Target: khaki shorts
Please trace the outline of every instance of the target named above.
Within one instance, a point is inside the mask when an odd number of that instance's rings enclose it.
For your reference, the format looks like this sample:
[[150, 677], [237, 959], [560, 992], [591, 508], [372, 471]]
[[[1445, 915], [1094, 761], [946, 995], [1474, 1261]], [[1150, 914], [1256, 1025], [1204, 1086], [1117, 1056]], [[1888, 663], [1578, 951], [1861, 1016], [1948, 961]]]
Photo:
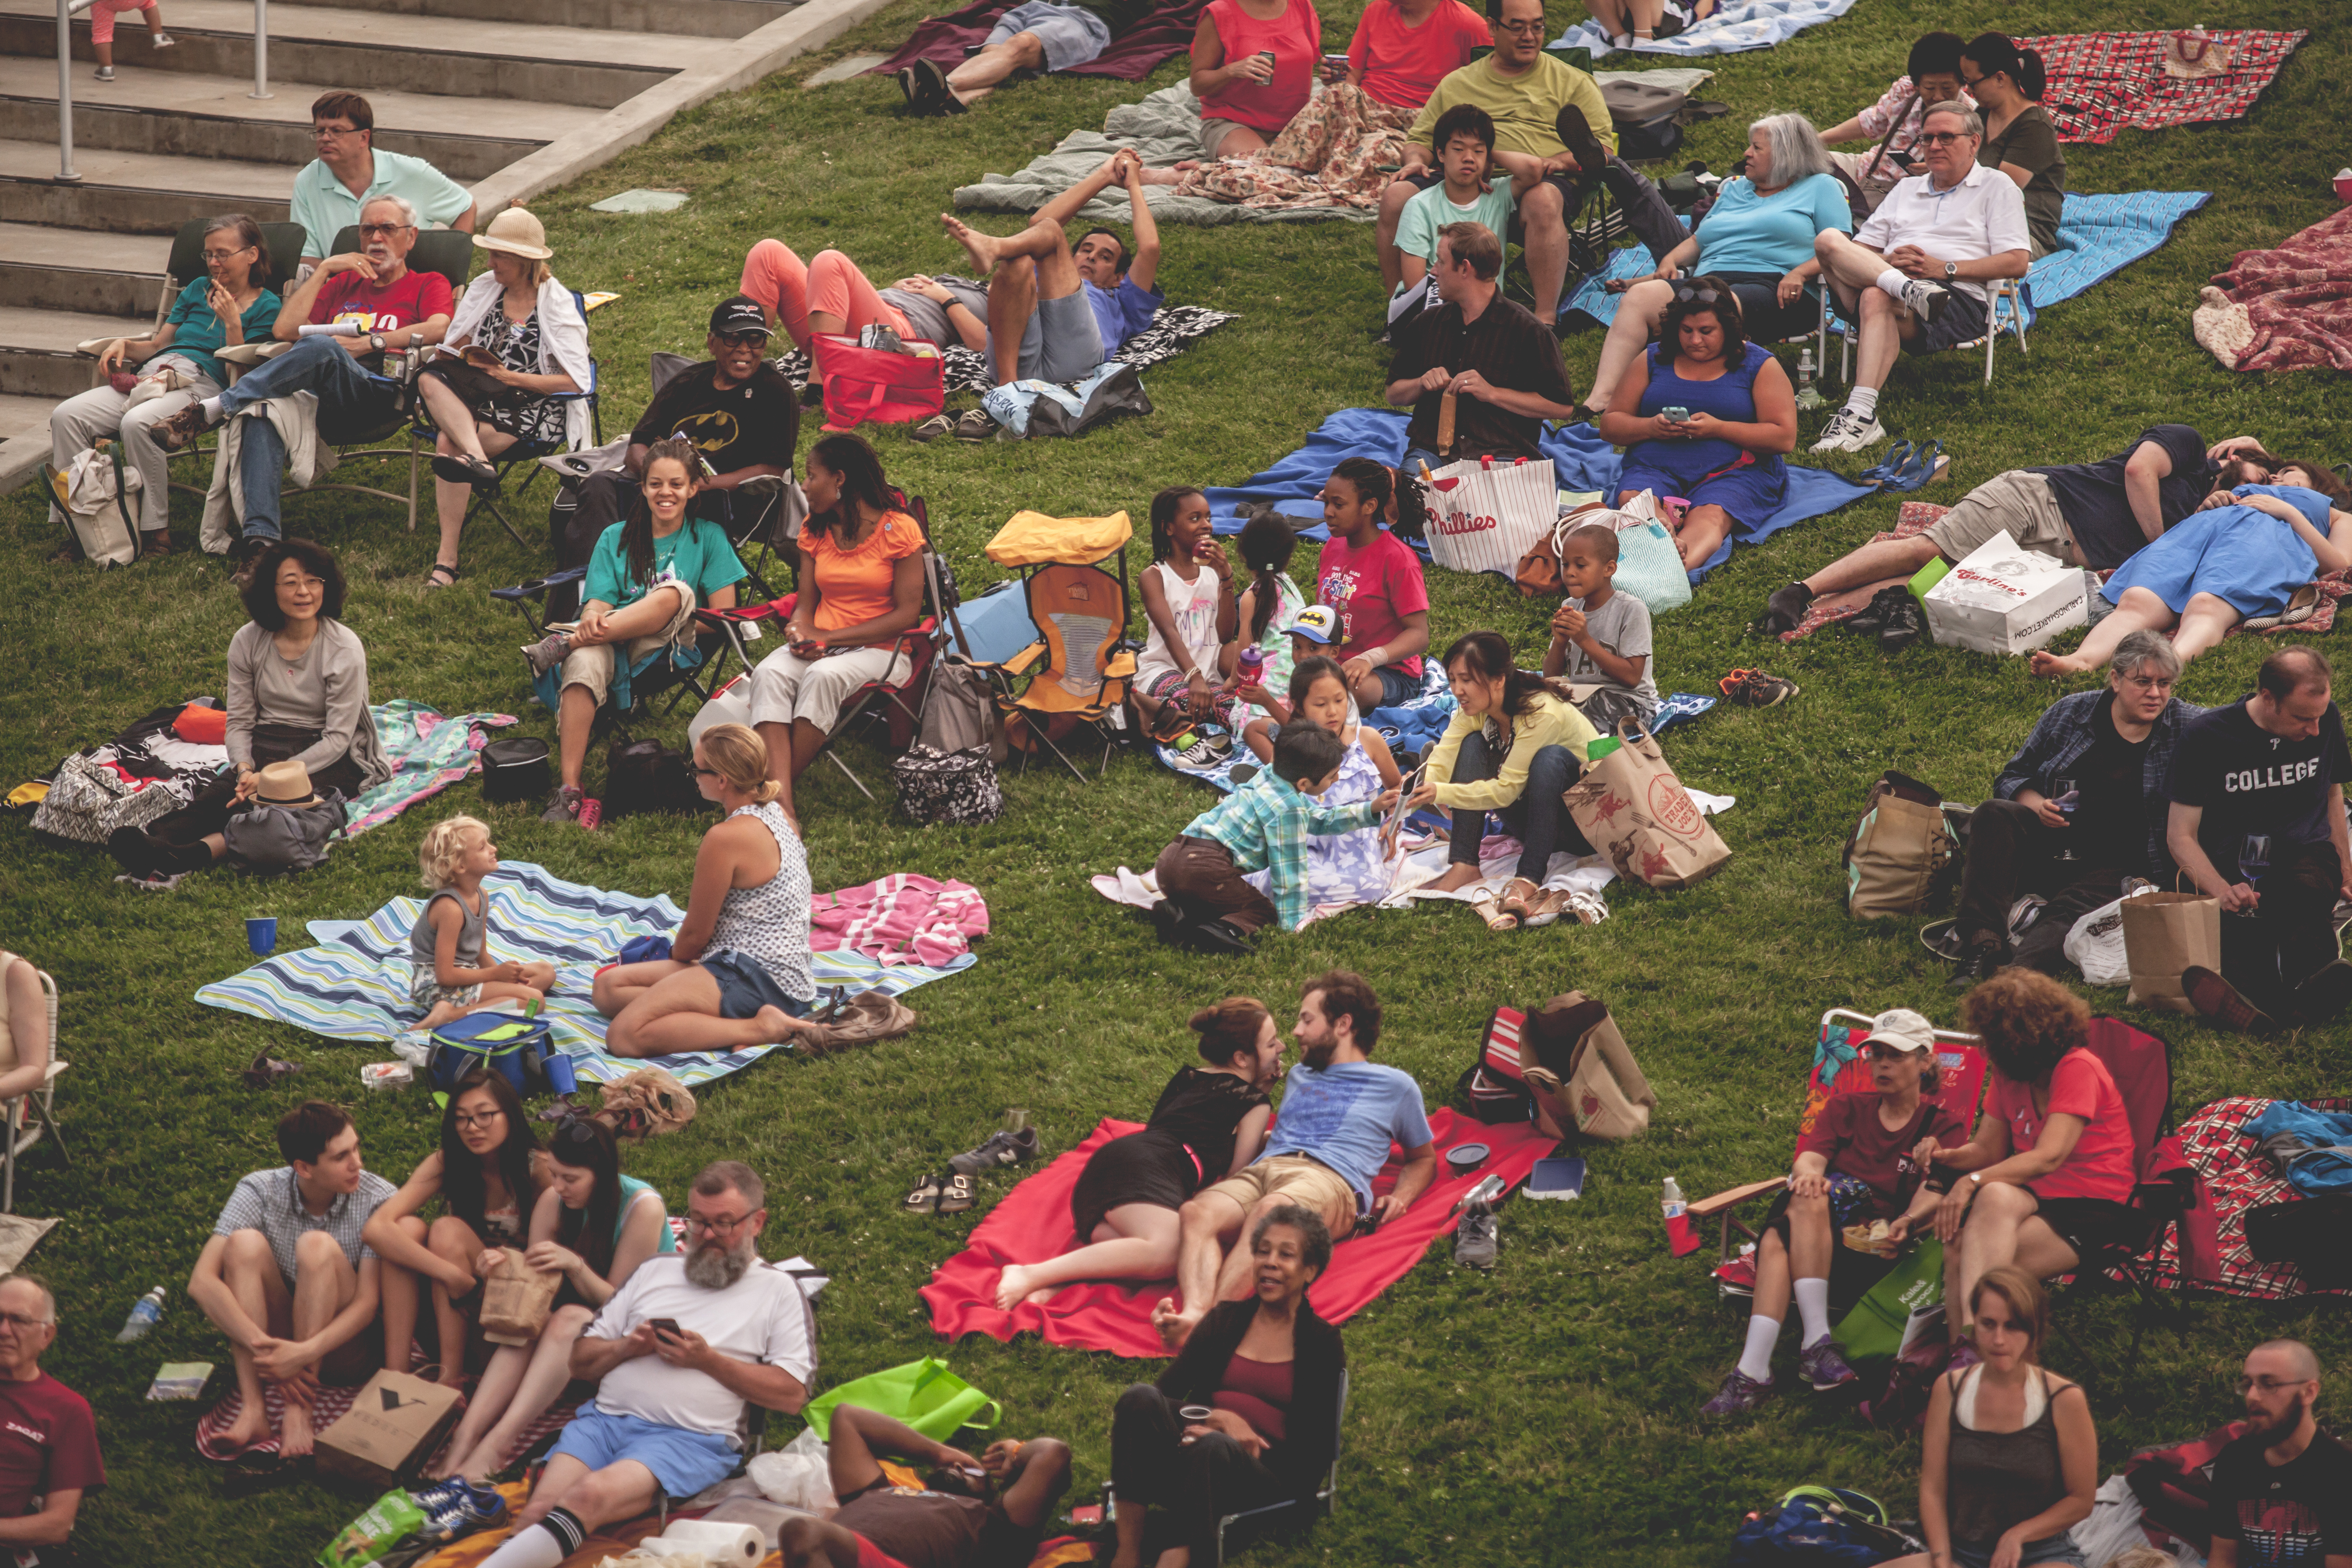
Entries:
[[2018, 545], [2079, 564], [2072, 535], [2045, 477], [2021, 470], [2009, 470], [1976, 487], [1924, 531], [1943, 556], [1956, 564], [2005, 529]]
[[[614, 671], [613, 644], [601, 644], [572, 649], [561, 666], [558, 688], [582, 687], [588, 689], [600, 708], [606, 700]], [[692, 589], [673, 579], [657, 584], [648, 593], [674, 590], [680, 601], [677, 612], [660, 631], [633, 640], [626, 647], [632, 665], [662, 647], [690, 641], [697, 600]]]
[[1358, 1196], [1346, 1179], [1329, 1167], [1307, 1156], [1293, 1154], [1265, 1158], [1204, 1189], [1202, 1194], [1215, 1194], [1230, 1199], [1246, 1213], [1264, 1198], [1277, 1196], [1318, 1213], [1335, 1242], [1346, 1236], [1352, 1227], [1358, 1210]]

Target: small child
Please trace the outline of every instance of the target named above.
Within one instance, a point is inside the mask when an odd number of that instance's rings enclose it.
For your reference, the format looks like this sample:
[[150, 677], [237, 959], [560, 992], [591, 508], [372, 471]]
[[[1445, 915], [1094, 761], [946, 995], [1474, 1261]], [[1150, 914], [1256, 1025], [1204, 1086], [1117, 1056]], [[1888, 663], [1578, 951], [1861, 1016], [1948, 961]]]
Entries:
[[1578, 707], [1602, 735], [1614, 733], [1622, 719], [1633, 717], [1647, 729], [1654, 718], [1660, 701], [1651, 666], [1653, 634], [1648, 606], [1640, 599], [1613, 588], [1620, 554], [1616, 531], [1596, 522], [1573, 529], [1562, 544], [1561, 580], [1570, 595], [1551, 621], [1551, 637], [1541, 667], [1546, 677], [1565, 677], [1576, 689]]
[[1172, 486], [1153, 497], [1150, 512], [1153, 562], [1141, 574], [1139, 586], [1149, 626], [1148, 641], [1139, 661], [1132, 692], [1144, 732], [1163, 740], [1174, 740], [1192, 721], [1215, 721], [1222, 716], [1219, 689], [1238, 650], [1233, 641], [1238, 628], [1230, 560], [1213, 534], [1209, 504], [1200, 489]]
[[425, 835], [418, 852], [425, 887], [432, 891], [412, 931], [412, 1003], [428, 1010], [416, 1029], [426, 1032], [462, 1016], [486, 1000], [523, 998], [531, 1012], [555, 984], [555, 967], [544, 961], [492, 963], [486, 962], [487, 906], [481, 882], [499, 863], [487, 824], [462, 814], [435, 824]]
[[94, 0], [90, 7], [91, 40], [97, 61], [96, 79], [103, 83], [117, 79], [111, 53], [118, 13], [129, 11], [142, 15], [152, 47], [159, 49], [174, 47], [174, 40], [163, 31], [159, 5], [152, 0], [139, 5], [131, 0]]
[[[1191, 822], [1157, 860], [1156, 875], [1162, 900], [1152, 910], [1163, 942], [1188, 940], [1211, 952], [1244, 953], [1250, 935], [1271, 922], [1296, 931], [1311, 911], [1308, 838], [1376, 826], [1399, 797], [1394, 786], [1357, 805], [1326, 806], [1317, 801], [1339, 778], [1347, 750], [1333, 732], [1314, 723], [1295, 723], [1283, 728], [1274, 742], [1272, 766]], [[1243, 879], [1244, 871], [1268, 870], [1270, 885], [1264, 893]]]

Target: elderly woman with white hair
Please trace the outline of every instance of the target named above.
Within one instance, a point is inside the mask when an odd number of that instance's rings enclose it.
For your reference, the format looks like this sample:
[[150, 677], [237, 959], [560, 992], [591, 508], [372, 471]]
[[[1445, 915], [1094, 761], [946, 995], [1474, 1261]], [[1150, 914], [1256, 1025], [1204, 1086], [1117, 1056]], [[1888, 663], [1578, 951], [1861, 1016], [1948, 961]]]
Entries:
[[1749, 341], [1772, 343], [1812, 328], [1818, 320], [1816, 237], [1825, 228], [1852, 233], [1852, 214], [1813, 125], [1801, 114], [1774, 115], [1751, 124], [1744, 175], [1725, 181], [1696, 231], [1661, 260], [1654, 272], [1637, 279], [1611, 281], [1606, 287], [1624, 294], [1602, 347], [1586, 406], [1594, 416], [1608, 408], [1620, 379], [1651, 339], [1675, 295], [1673, 279], [1702, 271], [1732, 285]]
[[584, 390], [592, 377], [586, 324], [571, 291], [553, 277], [542, 224], [525, 209], [511, 206], [495, 216], [472, 243], [489, 256], [489, 270], [473, 279], [457, 304], [439, 354], [419, 378], [419, 392], [439, 432], [433, 464], [440, 540], [426, 587], [444, 588], [457, 580], [459, 540], [473, 492], [496, 490], [499, 474], [488, 458], [523, 446], [528, 456], [555, 453], [590, 445], [590, 414], [584, 400], [562, 398]]

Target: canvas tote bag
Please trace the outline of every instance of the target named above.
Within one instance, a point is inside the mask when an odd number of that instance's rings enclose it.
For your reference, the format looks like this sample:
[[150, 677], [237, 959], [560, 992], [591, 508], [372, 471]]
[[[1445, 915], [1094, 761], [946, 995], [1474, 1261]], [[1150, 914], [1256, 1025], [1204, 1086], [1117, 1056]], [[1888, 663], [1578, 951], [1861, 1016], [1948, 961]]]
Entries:
[[1447, 464], [1422, 479], [1427, 520], [1427, 539], [1434, 564], [1452, 571], [1492, 573], [1514, 580], [1519, 562], [1538, 539], [1549, 534], [1559, 519], [1556, 469], [1549, 460], [1501, 462], [1488, 457]]
[[1615, 747], [1591, 763], [1562, 798], [1578, 827], [1620, 873], [1664, 891], [1686, 889], [1712, 875], [1727, 862], [1731, 852], [1697, 807], [1665, 761], [1654, 736], [1645, 730], [1628, 731]]
[[2221, 957], [2219, 900], [2204, 894], [2156, 892], [2124, 900], [2121, 909], [2132, 1005], [2159, 1007], [2183, 1013], [2195, 1012], [2180, 984], [2181, 971], [2195, 964], [2220, 973]]

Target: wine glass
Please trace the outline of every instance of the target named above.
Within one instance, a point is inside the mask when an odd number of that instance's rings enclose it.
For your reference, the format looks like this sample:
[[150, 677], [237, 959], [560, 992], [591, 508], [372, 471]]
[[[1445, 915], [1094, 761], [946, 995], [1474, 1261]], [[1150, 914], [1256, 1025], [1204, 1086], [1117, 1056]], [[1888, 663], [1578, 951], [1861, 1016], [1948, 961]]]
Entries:
[[[2053, 798], [2053, 802], [2066, 819], [2069, 829], [2080, 801], [2077, 780], [2068, 777], [2053, 779], [2053, 784], [2057, 793]], [[2062, 842], [2062, 846], [2053, 858], [2061, 862], [2076, 862], [2080, 858], [2073, 846], [2071, 833]]]

